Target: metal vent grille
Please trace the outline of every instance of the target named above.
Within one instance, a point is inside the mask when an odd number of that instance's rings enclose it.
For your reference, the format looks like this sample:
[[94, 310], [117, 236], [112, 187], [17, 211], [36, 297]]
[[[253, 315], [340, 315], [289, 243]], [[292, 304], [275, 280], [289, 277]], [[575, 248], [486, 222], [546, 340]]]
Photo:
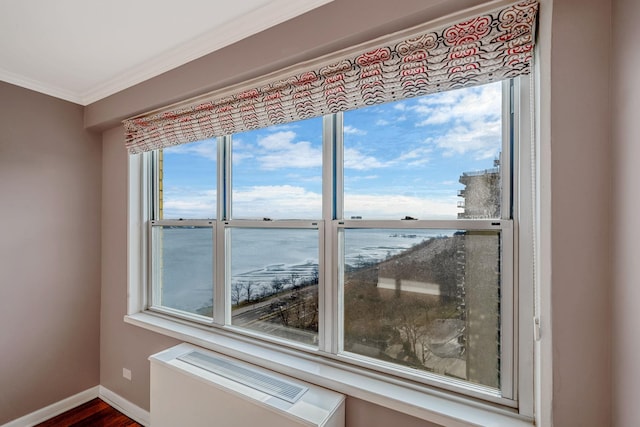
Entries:
[[243, 367], [226, 360], [195, 351], [189, 353], [179, 357], [177, 359], [189, 364], [193, 365], [231, 380], [294, 404], [309, 388], [302, 386], [265, 374], [253, 369]]

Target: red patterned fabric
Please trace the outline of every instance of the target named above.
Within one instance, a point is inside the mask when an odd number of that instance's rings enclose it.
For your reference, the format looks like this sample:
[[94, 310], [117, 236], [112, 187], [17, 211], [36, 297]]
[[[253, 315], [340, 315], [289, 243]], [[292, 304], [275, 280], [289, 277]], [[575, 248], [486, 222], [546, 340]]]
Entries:
[[413, 37], [361, 53], [355, 56], [326, 64], [317, 69], [273, 81], [260, 87], [246, 89], [231, 96], [217, 97], [211, 93], [210, 100], [193, 104], [176, 110], [146, 115], [124, 121], [126, 133], [126, 144], [131, 154], [188, 142], [279, 124], [406, 98], [506, 79], [530, 72], [534, 43], [534, 32], [538, 7], [537, 0], [529, 0], [457, 24], [418, 34]]

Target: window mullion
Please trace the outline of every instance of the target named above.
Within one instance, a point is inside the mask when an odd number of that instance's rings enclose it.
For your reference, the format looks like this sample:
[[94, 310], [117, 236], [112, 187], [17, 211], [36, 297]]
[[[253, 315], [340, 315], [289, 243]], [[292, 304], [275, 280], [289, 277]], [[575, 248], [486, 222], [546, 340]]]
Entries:
[[319, 325], [319, 349], [324, 352], [336, 354], [337, 350], [337, 342], [336, 338], [338, 330], [337, 320], [338, 316], [337, 308], [336, 267], [336, 260], [335, 253], [336, 241], [332, 221], [341, 207], [341, 177], [340, 149], [342, 129], [342, 113], [326, 115], [323, 119], [323, 220], [324, 225], [321, 235], [322, 240], [320, 247], [322, 251], [320, 262], [322, 272], [319, 303], [320, 320]]
[[231, 169], [232, 159], [232, 152], [231, 148], [232, 144], [232, 136], [217, 137], [218, 147], [218, 174], [217, 195], [217, 219], [221, 221], [231, 219], [231, 185], [232, 173]]
[[534, 410], [533, 347], [534, 340], [532, 322], [535, 313], [534, 308], [536, 297], [534, 291], [536, 285], [534, 281], [535, 257], [535, 241], [536, 237], [534, 232], [535, 216], [534, 186], [536, 178], [535, 154], [531, 151], [535, 142], [531, 134], [533, 123], [529, 120], [531, 113], [531, 75], [514, 79], [514, 131], [515, 145], [519, 149], [513, 165], [518, 182], [513, 186], [518, 192], [514, 197], [514, 206], [517, 213], [515, 217], [517, 233], [514, 247], [516, 272], [517, 276], [514, 301], [516, 315], [515, 322], [517, 340], [514, 344], [517, 364], [514, 369], [516, 393], [515, 399], [519, 402], [519, 410], [522, 415], [533, 416]]
[[226, 245], [224, 221], [230, 217], [231, 195], [231, 136], [224, 136], [217, 139], [218, 146], [217, 155], [218, 164], [217, 191], [218, 196], [216, 209], [217, 213], [217, 220], [214, 227], [214, 310], [213, 322], [220, 326], [230, 323], [230, 318], [229, 293], [227, 281], [226, 256]]

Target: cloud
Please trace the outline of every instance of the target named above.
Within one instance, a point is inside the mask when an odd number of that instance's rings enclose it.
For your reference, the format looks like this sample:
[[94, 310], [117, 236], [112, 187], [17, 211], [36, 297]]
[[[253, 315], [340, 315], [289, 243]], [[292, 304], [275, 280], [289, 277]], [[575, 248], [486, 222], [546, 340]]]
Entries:
[[425, 97], [418, 100], [418, 105], [411, 107], [412, 110], [425, 118], [417, 124], [418, 126], [439, 125], [460, 121], [464, 122], [484, 120], [501, 116], [502, 97], [501, 82], [477, 87], [444, 92]]
[[250, 159], [255, 157], [254, 155], [249, 152], [242, 152], [234, 151], [232, 155], [232, 160], [234, 164], [236, 164], [246, 160], [246, 159]]
[[305, 141], [301, 141], [295, 142], [296, 132], [290, 131], [279, 131], [260, 138], [257, 143], [258, 150], [255, 156], [261, 168], [271, 170], [286, 168], [302, 168], [321, 167], [322, 163], [322, 148], [313, 146], [311, 142]]
[[203, 219], [214, 218], [216, 214], [216, 190], [198, 190], [194, 189], [173, 187], [164, 189], [163, 212], [164, 219], [176, 219], [180, 218], [189, 219]]
[[217, 142], [215, 138], [173, 146], [165, 149], [165, 154], [192, 154], [203, 157], [210, 160], [217, 160]]
[[369, 156], [361, 152], [357, 149], [353, 148], [344, 148], [344, 167], [350, 169], [363, 170], [386, 167], [389, 163], [382, 162], [373, 156]]
[[260, 218], [267, 216], [272, 219], [312, 219], [321, 217], [322, 201], [322, 194], [309, 191], [301, 187], [285, 185], [277, 186], [255, 186], [237, 189], [233, 193], [233, 217], [238, 218]]
[[447, 156], [462, 155], [471, 152], [476, 160], [480, 160], [494, 158], [498, 156], [501, 149], [501, 134], [502, 128], [500, 118], [489, 121], [484, 121], [478, 120], [468, 123], [460, 123], [448, 129], [444, 135], [427, 140], [444, 151], [442, 155]]
[[405, 166], [420, 166], [429, 163], [431, 160], [431, 155], [433, 151], [431, 147], [422, 145], [409, 151], [402, 154], [396, 159], [394, 159], [393, 163], [400, 163]]
[[[266, 216], [272, 219], [317, 219], [321, 217], [322, 195], [297, 186], [286, 185], [254, 186], [233, 190], [233, 217], [247, 219], [262, 218]], [[372, 195], [352, 194], [345, 198], [345, 217], [359, 215], [366, 219], [400, 219], [408, 215], [422, 219], [452, 219], [456, 217], [459, 210], [456, 205], [458, 198], [453, 196], [427, 198], [402, 195]], [[215, 217], [215, 190], [198, 191], [181, 188], [174, 188], [167, 191], [164, 203], [164, 218], [206, 219]]]
[[416, 126], [421, 127], [440, 126], [440, 130], [435, 127], [432, 136], [425, 140], [426, 144], [440, 149], [445, 157], [470, 153], [477, 160], [482, 160], [498, 156], [501, 149], [502, 131], [502, 91], [500, 82], [477, 87], [444, 92], [420, 98], [415, 105], [408, 108], [419, 116]]
[[459, 211], [457, 207], [457, 202], [458, 198], [453, 196], [439, 199], [433, 198], [428, 199], [424, 198], [400, 195], [351, 195], [345, 198], [345, 218], [349, 218], [352, 216], [362, 216], [363, 219], [401, 219], [408, 215], [420, 219], [452, 219], [456, 218]]
[[361, 135], [366, 135], [367, 131], [349, 125], [345, 125], [343, 129], [344, 134]]

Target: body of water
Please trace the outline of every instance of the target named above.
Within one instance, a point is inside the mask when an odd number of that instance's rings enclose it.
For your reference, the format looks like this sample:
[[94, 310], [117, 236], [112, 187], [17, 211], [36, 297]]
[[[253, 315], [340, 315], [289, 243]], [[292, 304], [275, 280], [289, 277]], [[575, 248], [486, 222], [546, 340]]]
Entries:
[[[260, 286], [268, 286], [274, 279], [295, 280], [307, 280], [317, 274], [319, 254], [318, 229], [233, 228], [229, 238], [231, 281], [251, 281]], [[211, 228], [178, 228], [164, 227], [155, 237], [156, 248], [161, 247], [163, 254], [161, 268], [163, 276], [163, 305], [192, 312], [211, 303], [213, 299], [213, 237]], [[443, 230], [346, 229], [344, 233], [344, 244], [345, 264], [353, 266], [379, 261], [403, 251], [429, 238], [445, 234]]]

